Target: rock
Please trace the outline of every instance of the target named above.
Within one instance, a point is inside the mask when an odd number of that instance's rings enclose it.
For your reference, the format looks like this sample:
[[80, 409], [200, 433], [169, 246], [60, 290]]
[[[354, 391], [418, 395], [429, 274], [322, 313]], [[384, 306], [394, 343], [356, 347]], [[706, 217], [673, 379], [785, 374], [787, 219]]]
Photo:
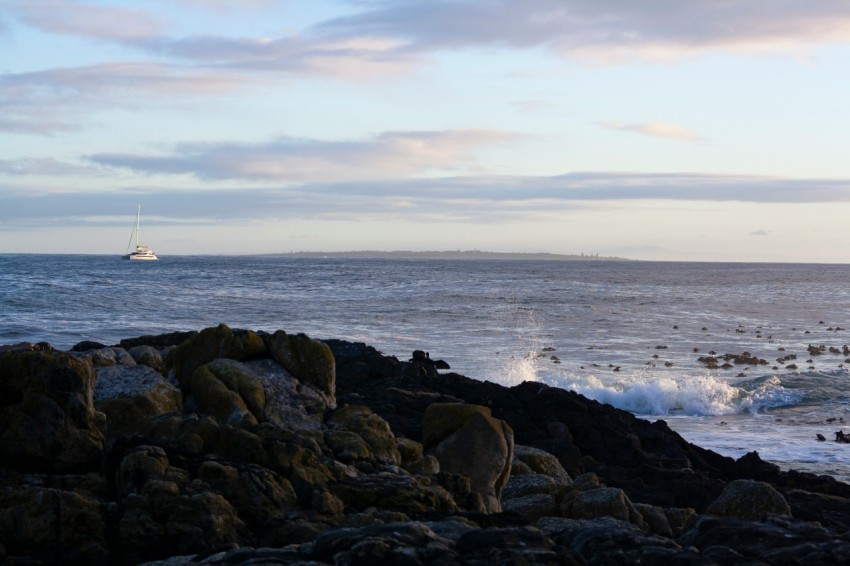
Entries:
[[635, 564], [639, 563], [660, 564], [666, 563], [685, 564], [705, 564], [695, 554], [686, 551], [674, 541], [665, 537], [647, 534], [634, 525], [611, 517], [600, 517], [595, 519], [584, 520], [564, 519], [545, 519], [541, 521], [541, 527], [555, 542], [563, 545], [577, 555], [594, 564]]
[[545, 451], [540, 449], [522, 445], [515, 445], [514, 450], [514, 459], [522, 462], [528, 466], [533, 472], [545, 475], [551, 478], [556, 483], [563, 485], [570, 485], [573, 481], [559, 461], [555, 456]]
[[537, 493], [510, 498], [505, 498], [502, 502], [502, 510], [506, 512], [511, 512], [519, 514], [530, 523], [534, 523], [543, 517], [559, 516], [558, 502], [554, 495], [546, 493]]
[[768, 514], [791, 516], [791, 510], [785, 498], [771, 485], [763, 482], [748, 480], [737, 480], [730, 482], [718, 499], [713, 502], [705, 511], [705, 515], [715, 515], [735, 517], [743, 519], [757, 520]]
[[202, 411], [213, 416], [221, 423], [229, 423], [238, 426], [252, 426], [264, 420], [265, 392], [262, 382], [244, 365], [234, 360], [218, 359], [196, 369], [189, 380], [192, 394], [199, 404]]
[[440, 538], [426, 526], [419, 522], [407, 522], [372, 525], [360, 528], [346, 528], [332, 529], [323, 533], [317, 537], [313, 545], [312, 558], [326, 563], [347, 564], [375, 564], [379, 563], [400, 564], [418, 564], [433, 563], [437, 558], [446, 563], [452, 561], [454, 554], [449, 541]]
[[98, 342], [92, 341], [81, 341], [76, 344], [72, 347], [70, 351], [75, 352], [85, 352], [91, 350], [97, 350], [107, 348], [107, 346]]
[[352, 447], [358, 453], [347, 456], [349, 462], [360, 460], [369, 460], [378, 467], [387, 466], [397, 466], [401, 464], [401, 455], [398, 449], [395, 437], [386, 421], [371, 411], [368, 407], [346, 405], [333, 413], [327, 420], [327, 426], [333, 430], [326, 433], [326, 440], [330, 434], [339, 443], [340, 435], [346, 431], [350, 434], [354, 434], [365, 446], [361, 447], [355, 439], [349, 438], [349, 442], [353, 442]]
[[456, 550], [464, 563], [484, 564], [579, 564], [576, 560], [562, 549], [556, 548], [556, 544], [538, 529], [530, 526], [485, 528], [472, 531], [462, 536], [457, 542]]
[[296, 506], [296, 495], [289, 481], [270, 470], [256, 465], [237, 465], [233, 463], [210, 460], [202, 463], [197, 472], [198, 479], [210, 486], [211, 491], [224, 497], [233, 507], [238, 515], [255, 534], [263, 538], [265, 531], [273, 529], [276, 524], [285, 521], [287, 516]]
[[[344, 564], [582, 564], [841, 563], [850, 561], [850, 486], [829, 477], [782, 470], [752, 452], [735, 461], [689, 444], [660, 421], [651, 423], [573, 393], [530, 381], [511, 388], [450, 373], [430, 377], [419, 360], [400, 362], [364, 345], [329, 340], [338, 379], [332, 396], [327, 378], [311, 380], [284, 368], [265, 345], [275, 335], [231, 330], [223, 325], [200, 332], [131, 339], [109, 348], [87, 344], [82, 352], [62, 353], [45, 346], [0, 347], [0, 562], [12, 564], [256, 564], [261, 563]], [[765, 519], [703, 514], [712, 506], [740, 515], [737, 505]], [[160, 359], [169, 373], [156, 372]]]
[[98, 349], [84, 352], [85, 355], [89, 357], [96, 368], [107, 367], [116, 365], [125, 366], [132, 366], [136, 365], [136, 361], [125, 349], [118, 347], [106, 347]]
[[188, 395], [191, 391], [189, 381], [197, 368], [219, 358], [226, 358], [240, 361], [259, 357], [265, 354], [267, 350], [262, 338], [252, 331], [232, 330], [224, 323], [219, 326], [205, 329], [187, 339], [173, 350], [169, 358], [170, 366], [174, 368], [176, 378], [184, 389], [184, 393]]
[[181, 412], [183, 407], [181, 391], [170, 383], [159, 373], [147, 366], [137, 365], [133, 366], [114, 366], [102, 367], [97, 370], [97, 380], [94, 392], [95, 407], [106, 415], [108, 426], [107, 440], [111, 443], [120, 437], [143, 436], [149, 433], [156, 418], [169, 413]]
[[[4, 551], [16, 553], [21, 551], [33, 561], [50, 564], [107, 564], [109, 555], [106, 520], [101, 503], [95, 496], [82, 490], [70, 491], [40, 486], [25, 486], [13, 487], [5, 484], [0, 490], [0, 539]], [[9, 564], [19, 563], [10, 559]]]
[[513, 446], [513, 432], [505, 422], [491, 417], [489, 408], [462, 404], [447, 404], [437, 403], [429, 406], [423, 419], [423, 444], [439, 461], [441, 470], [465, 475], [470, 478], [472, 491], [480, 495], [483, 501], [485, 512], [493, 513], [501, 511], [500, 494], [510, 475]]
[[288, 334], [280, 329], [267, 339], [267, 344], [273, 358], [295, 377], [300, 380], [315, 387], [327, 395], [331, 408], [336, 406], [336, 369], [334, 357], [330, 348], [322, 342], [311, 338], [303, 334]]
[[0, 414], [0, 455], [6, 466], [24, 470], [51, 472], [98, 470], [103, 462], [106, 418], [94, 408], [93, 398], [96, 376], [91, 360], [79, 360], [67, 353], [35, 351], [0, 354], [0, 391], [3, 399]]
[[609, 517], [631, 523], [643, 530], [649, 529], [641, 514], [634, 506], [624, 492], [620, 488], [601, 487], [601, 488], [582, 491], [572, 492], [566, 496], [561, 504], [561, 515], [568, 518], [579, 519], [593, 519], [603, 517]]
[[325, 393], [296, 379], [286, 370], [274, 361], [261, 359], [244, 362], [244, 366], [262, 385], [265, 397], [264, 416], [266, 422], [277, 427], [303, 434], [309, 431], [319, 433], [325, 412], [335, 406]]
[[156, 348], [146, 345], [139, 345], [128, 349], [127, 351], [137, 364], [143, 365], [147, 366], [164, 375], [166, 372], [166, 366], [161, 354]]
[[705, 555], [721, 557], [725, 561], [739, 556], [743, 558], [731, 563], [750, 564], [757, 563], [780, 564], [841, 564], [850, 561], [850, 543], [845, 539], [837, 540], [832, 533], [816, 523], [799, 522], [776, 516], [764, 521], [748, 521], [734, 517], [711, 516], [705, 515], [694, 526], [680, 537], [681, 544], [697, 548]]
[[417, 514], [435, 511], [453, 511], [457, 509], [457, 505], [449, 492], [428, 476], [412, 476], [387, 472], [340, 479], [338, 483], [329, 486], [329, 490], [342, 501], [348, 511], [363, 511], [373, 507], [410, 514]]

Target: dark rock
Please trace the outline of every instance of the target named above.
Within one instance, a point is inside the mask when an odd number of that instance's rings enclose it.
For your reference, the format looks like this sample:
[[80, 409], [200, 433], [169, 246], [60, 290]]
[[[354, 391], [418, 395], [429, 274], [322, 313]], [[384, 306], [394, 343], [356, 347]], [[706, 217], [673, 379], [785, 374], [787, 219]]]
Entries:
[[[234, 330], [222, 325], [204, 331], [127, 340], [115, 348], [88, 343], [82, 351], [64, 353], [33, 344], [0, 348], [0, 563], [12, 564], [273, 564], [454, 564], [675, 564], [750, 563], [832, 564], [850, 561], [850, 486], [829, 477], [782, 470], [751, 452], [736, 461], [687, 443], [662, 421], [650, 422], [570, 392], [530, 381], [510, 388], [449, 373], [437, 375], [438, 363], [417, 353], [410, 362], [400, 362], [365, 345], [329, 340], [331, 361], [321, 343], [305, 337]], [[302, 360], [318, 358], [299, 369], [268, 344]], [[735, 359], [760, 364], [754, 356], [741, 354]]]
[[95, 370], [90, 361], [77, 359], [70, 354], [57, 352], [32, 351], [0, 354], [0, 396], [2, 403], [0, 414], [0, 455], [6, 466], [18, 469], [56, 473], [92, 470], [98, 470], [103, 462], [106, 418], [96, 410], [92, 401], [96, 378]]

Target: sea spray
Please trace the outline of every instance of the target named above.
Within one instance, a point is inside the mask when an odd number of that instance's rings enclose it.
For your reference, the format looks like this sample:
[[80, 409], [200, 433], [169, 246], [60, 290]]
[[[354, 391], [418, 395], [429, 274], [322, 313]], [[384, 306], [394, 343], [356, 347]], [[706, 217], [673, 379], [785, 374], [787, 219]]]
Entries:
[[676, 415], [704, 416], [711, 415], [731, 415], [746, 411], [755, 412], [794, 404], [802, 398], [804, 392], [785, 389], [778, 378], [773, 378], [754, 384], [734, 384], [709, 373], [696, 376], [647, 375], [643, 370], [604, 380], [595, 374], [577, 375], [550, 380], [555, 385], [573, 390], [595, 400], [641, 415], [661, 416]]

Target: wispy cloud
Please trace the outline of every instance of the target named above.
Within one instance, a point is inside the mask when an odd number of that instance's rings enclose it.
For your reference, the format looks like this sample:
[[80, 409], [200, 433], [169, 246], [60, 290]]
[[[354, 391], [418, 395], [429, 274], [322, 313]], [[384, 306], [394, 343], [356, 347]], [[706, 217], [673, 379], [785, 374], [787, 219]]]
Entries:
[[[586, 207], [609, 206], [615, 202], [626, 206], [637, 201], [693, 202], [695, 207], [710, 202], [791, 203], [850, 203], [850, 179], [788, 179], [768, 177], [688, 174], [586, 172], [546, 177], [465, 176], [434, 178], [402, 178], [347, 182], [316, 182], [283, 186], [258, 187], [234, 186], [203, 191], [172, 186], [131, 186], [111, 192], [57, 192], [51, 187], [39, 192], [28, 186], [0, 186], [5, 206], [0, 208], [0, 225], [38, 225], [68, 218], [76, 222], [90, 222], [93, 216], [108, 218], [127, 214], [139, 201], [156, 202], [159, 209], [186, 222], [206, 222], [236, 220], [272, 220], [290, 218], [314, 218], [370, 221], [391, 218], [402, 218], [427, 222], [497, 222], [548, 217]], [[762, 230], [755, 230], [750, 235], [764, 235]]]
[[86, 176], [97, 175], [99, 168], [91, 165], [80, 165], [64, 162], [51, 158], [24, 158], [26, 159], [6, 160], [0, 160], [0, 174], [16, 176], [57, 176], [55, 177], [84, 175]]
[[474, 152], [483, 146], [509, 141], [518, 136], [509, 132], [482, 130], [456, 130], [432, 132], [385, 132], [371, 138], [351, 141], [329, 141], [284, 137], [265, 143], [244, 144], [234, 143], [195, 143], [178, 145], [170, 155], [100, 154], [91, 156], [92, 161], [101, 165], [123, 168], [146, 174], [185, 174], [207, 180], [238, 180], [307, 183], [370, 179], [402, 178], [439, 172], [458, 172], [478, 169]]
[[0, 75], [0, 104], [3, 108], [3, 115], [0, 119], [0, 130], [48, 135], [76, 129], [88, 118], [90, 107], [139, 108], [171, 98], [178, 99], [185, 95], [209, 95], [227, 92], [244, 85], [258, 83], [254, 78], [208, 69], [189, 69], [149, 62], [115, 62], [81, 67], [52, 69], [34, 72]]
[[49, 33], [83, 36], [122, 42], [145, 39], [164, 34], [166, 27], [166, 23], [146, 10], [137, 8], [71, 0], [12, 0], [9, 5], [16, 17], [25, 24]]
[[375, 9], [324, 23], [318, 29], [326, 33], [399, 38], [404, 40], [412, 50], [427, 51], [486, 46], [521, 48], [547, 47], [561, 56], [602, 61], [638, 58], [654, 60], [666, 60], [709, 51], [792, 52], [827, 43], [847, 43], [850, 39], [850, 5], [841, 0], [827, 0], [814, 4], [801, 0], [754, 0], [747, 2], [648, 0], [642, 2], [566, 0], [486, 0], [474, 1], [436, 0], [406, 0], [379, 3]]
[[648, 136], [664, 138], [683, 141], [702, 141], [704, 138], [699, 134], [683, 126], [676, 124], [659, 122], [639, 123], [631, 123], [604, 121], [598, 125], [612, 130], [632, 132]]

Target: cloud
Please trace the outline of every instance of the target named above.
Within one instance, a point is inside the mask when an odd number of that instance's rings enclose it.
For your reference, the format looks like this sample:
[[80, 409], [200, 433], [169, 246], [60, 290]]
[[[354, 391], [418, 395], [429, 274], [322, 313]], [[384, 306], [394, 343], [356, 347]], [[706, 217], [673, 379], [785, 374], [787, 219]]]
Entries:
[[333, 35], [391, 37], [406, 41], [409, 50], [426, 51], [481, 47], [529, 48], [546, 47], [562, 57], [608, 62], [625, 59], [668, 60], [711, 51], [762, 52], [796, 52], [827, 43], [847, 43], [850, 38], [850, 5], [842, 0], [825, 0], [815, 4], [801, 0], [752, 0], [745, 2], [650, 0], [631, 2], [620, 0], [522, 0], [396, 0], [378, 3], [376, 8], [357, 14], [331, 20], [318, 26], [318, 31]]
[[757, 230], [749, 233], [750, 236], [760, 236], [758, 237], [764, 236], [768, 236], [769, 232], [765, 230], [761, 229]]
[[[156, 203], [155, 209], [147, 208], [154, 223], [156, 216], [168, 216], [167, 223], [213, 223], [221, 221], [275, 221], [296, 218], [360, 221], [401, 218], [426, 222], [504, 222], [550, 218], [582, 208], [610, 207], [614, 204], [630, 209], [639, 201], [690, 202], [701, 208], [712, 202], [745, 202], [761, 204], [850, 203], [850, 179], [794, 179], [698, 174], [585, 172], [546, 177], [515, 177], [480, 175], [436, 178], [404, 178], [335, 182], [314, 182], [284, 186], [256, 187], [234, 185], [213, 190], [172, 186], [131, 186], [111, 192], [70, 190], [59, 193], [53, 185], [40, 190], [31, 186], [0, 186], [4, 204], [0, 209], [0, 227], [47, 225], [69, 219], [75, 223], [91, 223], [93, 215], [104, 219], [125, 216], [140, 203]], [[761, 236], [764, 231], [756, 230], [750, 235]]]
[[659, 122], [641, 123], [629, 123], [604, 121], [599, 123], [599, 125], [612, 130], [633, 132], [653, 137], [658, 137], [683, 141], [702, 141], [703, 137], [697, 133], [685, 127], [675, 124]]
[[77, 129], [81, 123], [90, 119], [90, 107], [112, 107], [135, 108], [161, 102], [169, 97], [178, 99], [184, 95], [210, 95], [224, 93], [247, 84], [258, 84], [255, 79], [228, 72], [203, 69], [191, 69], [149, 62], [116, 62], [80, 67], [51, 69], [43, 71], [0, 75], [0, 102], [4, 114], [0, 119], [0, 130], [47, 135]]
[[81, 175], [90, 176], [97, 173], [96, 168], [91, 166], [83, 166], [60, 161], [52, 158], [23, 158], [25, 159], [7, 160], [0, 160], [0, 174], [19, 176], [79, 176]]
[[171, 155], [101, 154], [90, 156], [91, 161], [106, 166], [130, 169], [138, 173], [188, 175], [207, 180], [243, 180], [297, 183], [335, 182], [348, 180], [402, 178], [439, 172], [473, 170], [477, 169], [474, 152], [483, 146], [508, 141], [518, 136], [508, 132], [484, 130], [457, 130], [430, 132], [385, 132], [368, 139], [348, 141], [329, 141], [284, 137], [265, 143], [244, 144], [234, 143], [195, 143], [178, 145]]
[[10, 7], [17, 19], [29, 26], [51, 33], [82, 36], [117, 41], [135, 41], [163, 34], [167, 26], [161, 19], [142, 9], [69, 0], [23, 0], [10, 2]]

